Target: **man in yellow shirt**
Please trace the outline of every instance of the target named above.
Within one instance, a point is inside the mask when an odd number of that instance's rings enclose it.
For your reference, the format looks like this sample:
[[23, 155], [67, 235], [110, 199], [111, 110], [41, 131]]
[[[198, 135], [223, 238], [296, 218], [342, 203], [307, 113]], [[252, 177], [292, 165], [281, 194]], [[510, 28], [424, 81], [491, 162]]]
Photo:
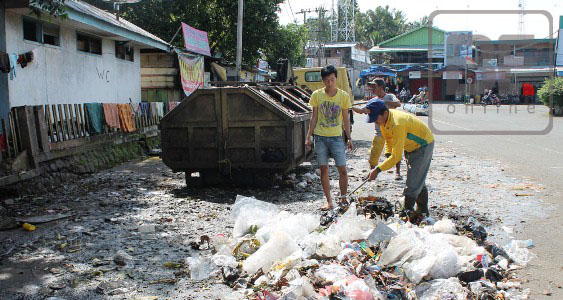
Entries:
[[[400, 101], [392, 94], [386, 94], [384, 90], [385, 88], [385, 81], [381, 78], [376, 78], [366, 84], [371, 90], [371, 91], [374, 96], [370, 101], [383, 100], [388, 109], [400, 107]], [[378, 164], [379, 160], [385, 144], [385, 140], [382, 135], [380, 130], [379, 125], [375, 124], [375, 129], [376, 133], [374, 137], [370, 151], [370, 155], [369, 159], [370, 169], [375, 168]], [[400, 168], [401, 160], [396, 164], [396, 180], [401, 180], [402, 178], [400, 174]], [[364, 114], [364, 108], [352, 107], [352, 110], [357, 113]], [[385, 154], [388, 156], [391, 154]]]
[[[425, 182], [432, 158], [434, 143], [434, 137], [428, 126], [415, 116], [408, 113], [396, 110], [389, 110], [385, 105], [383, 101], [377, 100], [367, 104], [365, 108], [369, 116], [369, 122], [373, 122], [377, 123], [386, 142], [386, 154], [390, 154], [387, 159], [370, 172], [369, 179], [374, 181], [378, 174], [391, 168], [401, 160], [404, 152], [407, 163], [407, 172], [406, 187], [403, 192], [404, 198], [404, 207], [405, 212], [411, 221], [417, 220], [419, 216], [428, 214], [428, 191]], [[415, 202], [417, 207], [416, 211], [414, 211]]]
[[[347, 195], [348, 179], [346, 167], [346, 148], [351, 149], [352, 145], [350, 126], [349, 111], [351, 105], [349, 96], [345, 91], [341, 90], [336, 87], [337, 71], [334, 66], [330, 65], [325, 67], [321, 71], [321, 76], [325, 87], [315, 91], [312, 95], [309, 103], [312, 107], [313, 111], [306, 139], [306, 146], [311, 148], [311, 136], [314, 140], [315, 150], [321, 174], [321, 182], [327, 202], [325, 209], [329, 209], [333, 207], [332, 198], [330, 192], [330, 183], [328, 171], [328, 162], [329, 156], [333, 157], [339, 173], [339, 178], [340, 196]], [[346, 136], [346, 145], [342, 136], [343, 126]]]

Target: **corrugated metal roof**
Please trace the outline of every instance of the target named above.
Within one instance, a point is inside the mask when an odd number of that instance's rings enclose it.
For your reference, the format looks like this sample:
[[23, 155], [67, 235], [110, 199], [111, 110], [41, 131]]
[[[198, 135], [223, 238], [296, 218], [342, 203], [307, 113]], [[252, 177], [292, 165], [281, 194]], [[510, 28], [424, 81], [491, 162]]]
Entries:
[[151, 39], [160, 43], [167, 45], [170, 45], [158, 37], [143, 29], [122, 18], [117, 20], [115, 15], [88, 4], [81, 1], [75, 0], [65, 0], [65, 5], [69, 8], [80, 13], [90, 16], [103, 21], [110, 24], [127, 30]]
[[[385, 41], [378, 44], [378, 46], [383, 47], [389, 47], [412, 46], [421, 46], [428, 45], [428, 26], [423, 26], [407, 32]], [[431, 27], [432, 29], [432, 44], [436, 45], [439, 44], [444, 44], [444, 35], [445, 31], [435, 27]]]
[[362, 44], [357, 42], [353, 42], [349, 43], [341, 42], [343, 43], [332, 43], [323, 45], [323, 48], [347, 48], [351, 47], [360, 46], [367, 48], [366, 46]]

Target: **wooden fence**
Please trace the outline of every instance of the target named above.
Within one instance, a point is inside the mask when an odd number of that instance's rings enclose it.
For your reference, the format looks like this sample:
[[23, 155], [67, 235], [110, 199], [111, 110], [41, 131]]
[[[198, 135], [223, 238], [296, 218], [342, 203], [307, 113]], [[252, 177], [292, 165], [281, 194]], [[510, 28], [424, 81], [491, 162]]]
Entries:
[[[10, 110], [6, 119], [0, 119], [3, 149], [0, 161], [17, 157], [22, 151], [27, 150], [29, 154], [33, 156], [39, 152], [44, 152], [72, 147], [79, 144], [75, 142], [94, 136], [119, 132], [120, 128], [111, 128], [104, 124], [103, 132], [99, 134], [94, 134], [90, 129], [86, 104], [50, 104], [48, 105], [15, 107]], [[133, 120], [137, 131], [149, 127], [157, 125], [162, 117], [145, 115], [140, 109], [133, 109]], [[36, 143], [38, 145], [33, 149], [27, 149]], [[31, 140], [37, 140], [33, 144]]]

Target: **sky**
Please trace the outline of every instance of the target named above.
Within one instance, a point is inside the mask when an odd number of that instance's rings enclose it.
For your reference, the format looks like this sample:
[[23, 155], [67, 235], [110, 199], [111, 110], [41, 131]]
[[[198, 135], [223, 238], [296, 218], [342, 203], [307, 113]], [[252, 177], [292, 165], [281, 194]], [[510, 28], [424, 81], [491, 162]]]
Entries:
[[[378, 6], [386, 6], [403, 11], [409, 21], [415, 21], [438, 10], [517, 10], [520, 0], [514, 0], [356, 0], [361, 11], [364, 12], [370, 9], [374, 9]], [[479, 15], [462, 13], [464, 14], [438, 14], [433, 21], [434, 26], [447, 31], [471, 31], [475, 34], [484, 35], [494, 41], [504, 34], [518, 34], [519, 20], [519, 14], [509, 14]], [[303, 14], [296, 13], [303, 9], [313, 9], [322, 5], [326, 9], [331, 9], [333, 1], [336, 6], [337, 0], [286, 0], [280, 6], [279, 18], [282, 24], [288, 24], [296, 21], [299, 25], [303, 23]], [[563, 0], [524, 0], [524, 10], [540, 10], [547, 11], [553, 17], [553, 38], [557, 37], [556, 32], [559, 27], [559, 16], [563, 15]], [[549, 34], [549, 23], [546, 16], [537, 14], [525, 14], [524, 19], [523, 34], [533, 34], [535, 38], [547, 38]], [[312, 16], [317, 14], [313, 13], [308, 15]]]

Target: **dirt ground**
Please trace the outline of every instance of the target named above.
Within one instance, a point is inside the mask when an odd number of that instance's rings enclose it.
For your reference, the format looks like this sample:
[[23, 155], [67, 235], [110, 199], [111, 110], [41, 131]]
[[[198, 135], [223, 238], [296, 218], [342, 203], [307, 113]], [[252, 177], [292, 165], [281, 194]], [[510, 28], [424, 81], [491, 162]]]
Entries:
[[[63, 299], [218, 299], [232, 292], [218, 277], [202, 281], [192, 281], [187, 274], [163, 266], [164, 262], [178, 262], [199, 253], [190, 246], [190, 242], [199, 242], [202, 235], [231, 234], [234, 222], [230, 217], [230, 208], [237, 194], [254, 197], [277, 204], [283, 209], [293, 213], [304, 212], [318, 213], [324, 202], [319, 180], [315, 179], [302, 188], [296, 185], [305, 180], [304, 173], [316, 172], [310, 163], [303, 164], [294, 172], [282, 180], [272, 189], [232, 188], [185, 189], [184, 174], [171, 172], [158, 158], [148, 158], [141, 161], [129, 162], [110, 170], [86, 177], [61, 187], [58, 191], [38, 197], [27, 197], [2, 203], [2, 218], [43, 215], [70, 214], [69, 218], [38, 225], [36, 231], [28, 232], [20, 228], [0, 232], [0, 288], [3, 299], [44, 299], [51, 296]], [[490, 240], [503, 245], [510, 241], [511, 237], [526, 238], [519, 235], [528, 224], [548, 215], [548, 209], [539, 199], [545, 191], [543, 186], [507, 175], [500, 163], [495, 161], [479, 161], [448, 150], [437, 140], [434, 157], [427, 182], [430, 192], [432, 215], [437, 219], [444, 215], [460, 221], [475, 215], [487, 228]], [[400, 201], [404, 180], [395, 181], [395, 174], [386, 172], [380, 175], [377, 181], [365, 186], [359, 193], [373, 193], [393, 201]], [[370, 143], [366, 141], [357, 141], [355, 150], [348, 155], [351, 188], [356, 187], [368, 172], [367, 159]], [[545, 290], [536, 288], [534, 282], [529, 282], [532, 288], [531, 299], [544, 294]], [[336, 169], [331, 167], [332, 188], [336, 193], [338, 183]], [[115, 261], [115, 256], [124, 252], [125, 256]], [[524, 269], [522, 279], [525, 283], [528, 279]], [[535, 268], [533, 260], [526, 268]], [[403, 161], [403, 176], [406, 169]]]

